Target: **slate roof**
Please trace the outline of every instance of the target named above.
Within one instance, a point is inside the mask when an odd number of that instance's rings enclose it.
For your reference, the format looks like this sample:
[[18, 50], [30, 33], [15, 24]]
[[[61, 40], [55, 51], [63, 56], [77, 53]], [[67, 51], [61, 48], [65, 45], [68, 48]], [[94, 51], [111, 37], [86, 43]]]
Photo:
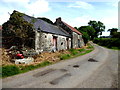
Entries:
[[82, 33], [81, 33], [76, 29], [66, 23], [62, 21], [66, 26], [74, 32], [75, 32], [80, 35], [82, 35]]
[[[40, 19], [35, 18], [27, 15], [24, 15], [23, 17], [25, 21], [30, 22], [28, 23], [32, 23], [32, 20], [34, 22], [33, 25], [35, 29], [36, 30], [40, 31], [41, 30], [42, 32], [50, 33], [64, 36], [69, 37], [71, 36], [65, 31], [61, 29], [63, 28], [60, 28], [54, 25], [48, 23]], [[39, 29], [37, 28], [40, 28], [40, 30]]]

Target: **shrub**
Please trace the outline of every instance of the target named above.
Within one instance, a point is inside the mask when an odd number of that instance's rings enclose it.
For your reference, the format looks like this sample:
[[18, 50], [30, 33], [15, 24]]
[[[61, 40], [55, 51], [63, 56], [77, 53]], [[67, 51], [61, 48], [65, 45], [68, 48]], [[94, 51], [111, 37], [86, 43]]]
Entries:
[[9, 65], [7, 66], [3, 66], [2, 69], [2, 77], [5, 77], [14, 75], [19, 73], [20, 71], [20, 70], [17, 66], [13, 65]]

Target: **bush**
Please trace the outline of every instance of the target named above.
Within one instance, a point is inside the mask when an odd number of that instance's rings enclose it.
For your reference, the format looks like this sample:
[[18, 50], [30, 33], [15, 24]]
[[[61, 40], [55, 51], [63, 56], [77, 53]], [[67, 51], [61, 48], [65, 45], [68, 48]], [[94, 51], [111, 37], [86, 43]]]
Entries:
[[3, 66], [2, 69], [2, 77], [5, 77], [14, 75], [19, 73], [20, 71], [20, 70], [17, 66], [13, 65], [9, 65], [7, 66]]

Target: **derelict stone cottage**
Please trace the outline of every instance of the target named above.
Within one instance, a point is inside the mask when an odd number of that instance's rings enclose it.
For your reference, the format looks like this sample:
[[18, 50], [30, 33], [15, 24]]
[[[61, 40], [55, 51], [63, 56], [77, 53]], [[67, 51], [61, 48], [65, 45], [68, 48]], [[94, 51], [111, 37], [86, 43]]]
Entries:
[[[61, 28], [58, 27], [54, 25], [48, 23], [40, 19], [35, 18], [34, 19], [35, 22], [33, 24], [35, 31], [34, 29], [35, 33], [35, 49], [37, 52], [48, 51], [54, 51], [59, 50], [57, 51], [62, 50], [69, 49], [71, 46], [71, 38], [68, 32], [67, 32]], [[25, 15], [23, 16], [24, 20], [25, 20], [29, 22], [31, 22], [31, 21], [33, 18], [34, 17], [27, 16], [29, 15]]]
[[58, 19], [57, 17], [55, 24], [59, 27], [60, 27], [68, 32], [71, 37], [71, 48], [79, 48], [83, 46], [84, 46], [84, 42], [82, 38], [82, 33], [81, 33], [77, 30], [71, 26], [61, 20], [61, 17], [59, 17]]
[[[64, 50], [72, 48], [78, 48], [84, 46], [84, 43], [82, 38], [82, 34], [74, 28], [71, 26], [62, 21], [61, 18], [56, 19], [55, 25], [50, 24], [45, 21], [41, 19], [32, 17], [25, 14], [23, 14], [22, 18], [29, 23], [31, 23], [33, 26], [33, 30], [35, 34], [33, 34], [33, 39], [31, 39], [31, 43], [34, 43], [30, 45], [34, 45], [32, 46], [35, 50], [37, 52], [50, 51], [48, 52], [55, 51]], [[12, 12], [15, 13], [19, 11], [17, 11]]]

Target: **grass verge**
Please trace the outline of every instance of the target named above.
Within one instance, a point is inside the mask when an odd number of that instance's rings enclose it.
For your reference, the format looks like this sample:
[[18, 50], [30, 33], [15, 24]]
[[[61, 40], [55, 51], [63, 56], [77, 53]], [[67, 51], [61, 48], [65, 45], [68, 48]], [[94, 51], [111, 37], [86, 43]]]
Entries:
[[52, 64], [52, 63], [48, 61], [45, 61], [41, 63], [36, 65], [20, 66], [14, 65], [7, 65], [2, 67], [2, 77], [4, 78], [10, 76], [11, 76], [22, 73], [28, 72], [28, 71], [36, 69], [42, 67]]
[[[36, 65], [27, 65], [23, 66], [11, 65], [2, 66], [2, 77], [4, 78], [10, 76], [11, 76], [22, 73], [28, 72], [28, 71], [36, 69], [42, 67], [47, 66], [51, 64], [52, 64], [54, 63], [47, 61], [45, 61]], [[70, 54], [61, 54], [59, 58], [61, 59], [59, 60], [65, 60], [76, 57], [87, 54], [88, 53], [94, 50], [94, 47], [92, 45], [88, 44], [88, 46], [85, 50], [84, 48], [78, 49], [71, 49], [69, 50]]]
[[87, 49], [82, 49], [84, 48], [80, 49], [72, 49], [68, 50], [72, 53], [70, 54], [64, 54], [60, 55], [60, 60], [64, 60], [77, 57], [83, 55], [87, 54], [88, 53], [89, 53], [94, 50], [94, 47], [91, 45], [89, 43]]

